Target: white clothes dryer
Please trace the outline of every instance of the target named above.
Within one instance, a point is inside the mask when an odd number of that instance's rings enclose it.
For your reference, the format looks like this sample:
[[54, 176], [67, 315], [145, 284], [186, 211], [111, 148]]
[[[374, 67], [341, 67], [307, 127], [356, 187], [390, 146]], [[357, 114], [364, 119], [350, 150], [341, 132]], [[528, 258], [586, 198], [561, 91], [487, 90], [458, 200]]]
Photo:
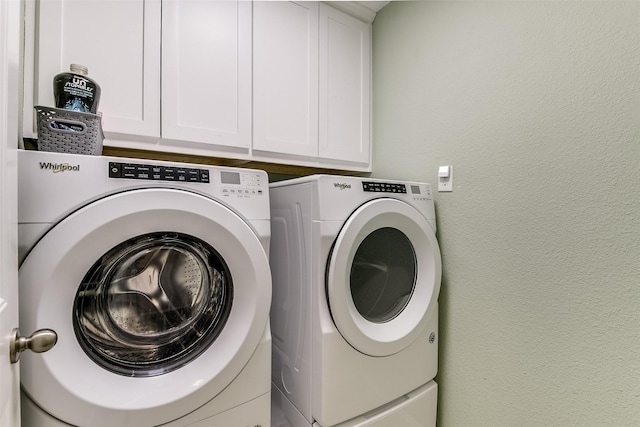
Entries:
[[435, 211], [430, 184], [327, 175], [314, 175], [270, 184], [272, 234], [270, 258], [274, 288], [271, 315], [273, 342], [272, 375], [275, 411], [289, 420], [288, 424], [296, 426], [370, 425], [358, 423], [355, 419], [365, 414], [379, 413], [394, 414], [393, 406], [420, 396], [420, 406], [433, 408], [411, 426], [435, 426], [437, 387], [434, 381], [438, 364], [438, 302], [441, 274], [441, 260], [436, 234]]
[[271, 339], [269, 323], [271, 284], [268, 256], [270, 233], [268, 181], [265, 171], [110, 157], [27, 151], [19, 151], [19, 274], [20, 328], [24, 331], [52, 328], [59, 340], [50, 351], [40, 354], [24, 353], [20, 359], [24, 427], [78, 426], [107, 427], [120, 426], [268, 426], [270, 421], [270, 381]]

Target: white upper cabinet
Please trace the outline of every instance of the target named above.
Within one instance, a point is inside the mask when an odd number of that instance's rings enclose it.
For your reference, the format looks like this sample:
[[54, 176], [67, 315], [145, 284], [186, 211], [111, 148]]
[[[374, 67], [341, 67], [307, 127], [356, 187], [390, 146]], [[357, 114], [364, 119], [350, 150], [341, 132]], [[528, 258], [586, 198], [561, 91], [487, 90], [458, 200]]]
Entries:
[[368, 164], [370, 159], [370, 25], [322, 3], [320, 7], [319, 48], [319, 158]]
[[54, 106], [53, 79], [56, 74], [68, 71], [71, 63], [83, 64], [101, 88], [100, 110], [105, 135], [104, 146], [311, 167], [363, 171], [371, 171], [370, 104], [370, 23], [351, 16], [340, 1], [336, 9], [323, 3], [310, 1], [176, 0], [25, 0], [25, 32], [23, 137], [36, 137], [33, 105]]
[[255, 2], [253, 16], [254, 85], [253, 108], [253, 149], [287, 156], [303, 156], [344, 168], [355, 165], [367, 167], [370, 163], [370, 25], [329, 6], [315, 2]]
[[251, 140], [251, 3], [246, 1], [164, 0], [162, 14], [162, 139], [181, 141], [200, 148], [204, 144], [249, 148]]
[[[68, 71], [71, 63], [82, 64], [88, 68], [89, 76], [101, 86], [99, 111], [103, 113], [103, 127], [108, 138], [131, 134], [154, 139], [160, 138], [160, 65], [161, 3], [156, 0], [130, 0], [126, 1], [94, 0], [90, 2], [48, 0], [38, 2], [38, 19], [34, 16], [36, 8], [32, 1], [26, 3], [27, 10], [33, 10], [33, 14], [28, 15], [27, 28], [34, 28], [33, 48], [26, 50], [25, 63], [25, 91], [23, 132], [25, 137], [33, 137], [35, 130], [33, 105], [55, 106], [53, 94], [53, 78], [56, 74]], [[39, 24], [36, 30], [33, 25], [34, 21]]]
[[253, 48], [254, 52], [253, 77], [253, 111], [254, 149], [283, 154], [316, 157], [318, 152], [318, 2], [257, 1], [253, 5]]

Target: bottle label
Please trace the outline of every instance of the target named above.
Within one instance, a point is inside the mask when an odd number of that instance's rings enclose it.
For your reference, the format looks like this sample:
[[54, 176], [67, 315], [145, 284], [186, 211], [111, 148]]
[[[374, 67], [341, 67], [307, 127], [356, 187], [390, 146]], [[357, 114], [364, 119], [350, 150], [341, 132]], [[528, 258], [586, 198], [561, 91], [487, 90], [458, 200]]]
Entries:
[[94, 81], [84, 76], [71, 73], [62, 73], [54, 76], [54, 95], [56, 108], [62, 108], [73, 111], [95, 113], [100, 95], [100, 89]]
[[65, 105], [65, 109], [84, 112], [89, 112], [90, 110], [87, 102], [83, 99], [88, 97], [90, 102], [93, 98], [93, 88], [90, 81], [74, 74], [73, 78], [65, 83], [63, 90], [70, 98]]

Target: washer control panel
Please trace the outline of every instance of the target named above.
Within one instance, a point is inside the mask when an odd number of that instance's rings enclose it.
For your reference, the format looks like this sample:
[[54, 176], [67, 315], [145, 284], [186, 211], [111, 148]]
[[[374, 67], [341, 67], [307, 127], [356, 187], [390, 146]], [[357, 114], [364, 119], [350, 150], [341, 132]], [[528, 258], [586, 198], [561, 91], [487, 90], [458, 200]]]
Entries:
[[220, 171], [220, 177], [222, 196], [235, 196], [248, 197], [258, 195], [262, 195], [266, 190], [266, 183], [260, 174], [246, 171]]
[[148, 180], [165, 181], [206, 183], [210, 183], [210, 175], [208, 169], [202, 169], [183, 167], [175, 167], [155, 165], [130, 163], [109, 162], [109, 178], [119, 178]]
[[[222, 196], [243, 198], [266, 194], [268, 190], [268, 180], [259, 173], [248, 170], [228, 170], [208, 169], [189, 167], [117, 162], [109, 162], [109, 178], [154, 181], [163, 181], [187, 183], [215, 183], [217, 188]], [[215, 176], [211, 176], [212, 172]]]

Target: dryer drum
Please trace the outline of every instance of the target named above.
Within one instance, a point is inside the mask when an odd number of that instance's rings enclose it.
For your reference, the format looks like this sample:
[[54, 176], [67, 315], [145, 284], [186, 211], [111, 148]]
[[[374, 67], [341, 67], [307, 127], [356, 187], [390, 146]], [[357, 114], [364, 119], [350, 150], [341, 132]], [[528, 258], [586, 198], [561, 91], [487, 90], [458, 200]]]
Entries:
[[385, 227], [376, 230], [367, 236], [362, 242], [356, 251], [350, 273], [350, 289], [355, 307], [362, 316], [370, 322], [381, 323], [390, 321], [402, 312], [408, 303], [415, 289], [417, 262], [413, 246], [405, 234], [393, 227]]
[[76, 336], [85, 353], [98, 365], [112, 372], [133, 377], [147, 377], [163, 374], [179, 368], [197, 357], [211, 345], [224, 327], [231, 309], [232, 293], [231, 276], [224, 260], [209, 244], [192, 236], [178, 233], [153, 233], [136, 237], [120, 244], [106, 253], [90, 268], [79, 287], [75, 298], [73, 323]]

